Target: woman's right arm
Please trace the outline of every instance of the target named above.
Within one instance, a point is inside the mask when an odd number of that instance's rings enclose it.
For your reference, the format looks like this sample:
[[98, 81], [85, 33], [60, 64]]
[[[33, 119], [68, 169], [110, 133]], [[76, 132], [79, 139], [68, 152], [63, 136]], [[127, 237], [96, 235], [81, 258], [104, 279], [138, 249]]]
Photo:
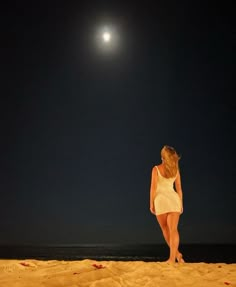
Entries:
[[154, 202], [157, 185], [157, 174], [155, 166], [154, 168], [153, 166], [151, 178], [150, 195], [150, 209], [151, 213], [155, 214], [155, 209]]

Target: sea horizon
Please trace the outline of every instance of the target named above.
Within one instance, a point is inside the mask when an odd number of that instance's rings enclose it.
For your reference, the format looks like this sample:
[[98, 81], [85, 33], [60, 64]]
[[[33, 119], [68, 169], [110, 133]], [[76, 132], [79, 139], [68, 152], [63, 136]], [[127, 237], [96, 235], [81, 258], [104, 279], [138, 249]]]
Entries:
[[[168, 258], [169, 250], [166, 244], [138, 243], [139, 244], [103, 243], [88, 243], [84, 244], [21, 244], [15, 245], [17, 244], [0, 245], [0, 259], [26, 259], [53, 260], [81, 260], [86, 259], [124, 261], [164, 261]], [[230, 263], [236, 263], [236, 244], [230, 243], [225, 244], [221, 243], [185, 243], [180, 245], [180, 250], [183, 254], [186, 262], [196, 262], [217, 263], [221, 262]]]

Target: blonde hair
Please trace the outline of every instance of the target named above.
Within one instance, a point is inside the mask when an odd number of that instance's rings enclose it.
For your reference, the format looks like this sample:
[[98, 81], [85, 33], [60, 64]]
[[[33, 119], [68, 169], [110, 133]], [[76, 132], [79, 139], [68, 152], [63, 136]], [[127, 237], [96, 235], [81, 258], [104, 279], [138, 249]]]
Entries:
[[164, 173], [165, 177], [169, 178], [171, 177], [175, 177], [179, 168], [179, 164], [178, 164], [180, 157], [177, 153], [174, 148], [166, 145], [162, 148], [161, 152], [161, 156], [163, 161], [164, 169]]

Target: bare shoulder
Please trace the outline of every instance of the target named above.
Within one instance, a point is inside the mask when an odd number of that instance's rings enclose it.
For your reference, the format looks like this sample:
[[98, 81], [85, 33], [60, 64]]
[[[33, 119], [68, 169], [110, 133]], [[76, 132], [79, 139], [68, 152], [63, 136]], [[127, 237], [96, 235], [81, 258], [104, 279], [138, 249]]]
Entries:
[[179, 168], [177, 171], [177, 176], [181, 176], [179, 175], [181, 174]]
[[154, 165], [156, 166], [153, 166], [151, 175], [153, 183], [154, 182], [158, 181], [157, 180], [157, 168], [156, 167], [158, 166]]
[[157, 166], [155, 164], [152, 168], [152, 172], [154, 172], [155, 171]]
[[176, 177], [176, 181], [180, 181], [180, 177], [181, 179], [179, 168], [177, 171]]
[[158, 170], [161, 166], [161, 164], [156, 164], [158, 165], [154, 165], [152, 169], [153, 170], [155, 170], [156, 171], [158, 167]]
[[158, 165], [153, 166], [152, 173], [156, 178], [158, 174], [158, 172], [162, 172], [162, 165], [160, 164], [156, 164]]
[[152, 174], [155, 175], [157, 174], [157, 165], [154, 165], [152, 168]]

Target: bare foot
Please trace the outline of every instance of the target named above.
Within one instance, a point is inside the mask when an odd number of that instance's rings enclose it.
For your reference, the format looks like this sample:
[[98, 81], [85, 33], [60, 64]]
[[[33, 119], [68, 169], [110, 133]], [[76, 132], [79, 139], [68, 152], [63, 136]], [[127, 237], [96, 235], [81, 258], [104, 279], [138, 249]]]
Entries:
[[184, 263], [185, 262], [183, 258], [183, 255], [180, 253], [179, 252], [176, 258], [177, 262], [180, 263]]
[[170, 259], [169, 259], [166, 261], [164, 262], [170, 265], [174, 265], [175, 263], [175, 261]]

